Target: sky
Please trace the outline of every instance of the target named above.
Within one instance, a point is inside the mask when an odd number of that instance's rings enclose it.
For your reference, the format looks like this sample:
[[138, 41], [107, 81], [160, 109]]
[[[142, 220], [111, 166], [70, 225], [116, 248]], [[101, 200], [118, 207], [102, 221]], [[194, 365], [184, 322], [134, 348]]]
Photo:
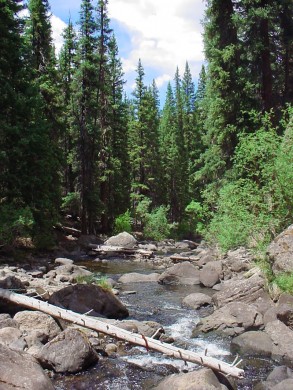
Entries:
[[[136, 68], [140, 58], [145, 71], [145, 84], [149, 86], [154, 78], [161, 93], [161, 99], [165, 93], [168, 81], [173, 81], [177, 65], [182, 76], [184, 72], [186, 60], [188, 61], [195, 83], [196, 83], [202, 65], [204, 61], [202, 33], [203, 29], [201, 23], [204, 16], [204, 0], [108, 0], [108, 11], [112, 27], [115, 33], [117, 41], [125, 75], [126, 85], [126, 92], [130, 94], [135, 84]], [[61, 33], [70, 17], [74, 23], [79, 20], [80, 0], [49, 0], [52, 14], [51, 22], [53, 29], [53, 36], [57, 51], [61, 48], [62, 42]]]

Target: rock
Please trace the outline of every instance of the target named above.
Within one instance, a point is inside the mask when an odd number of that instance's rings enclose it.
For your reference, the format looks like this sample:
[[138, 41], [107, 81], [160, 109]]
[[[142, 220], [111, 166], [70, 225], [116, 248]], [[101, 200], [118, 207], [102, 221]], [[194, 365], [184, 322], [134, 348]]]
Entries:
[[157, 282], [160, 275], [161, 274], [155, 273], [149, 274], [131, 273], [130, 273], [122, 275], [119, 279], [118, 282], [126, 284], [127, 283], [131, 283], [150, 282]]
[[179, 241], [181, 242], [176, 242], [175, 244], [175, 248], [178, 249], [182, 250], [189, 249], [190, 249], [189, 243], [185, 241]]
[[257, 356], [266, 357], [270, 357], [272, 353], [272, 341], [268, 334], [260, 331], [248, 331], [236, 337], [232, 340], [230, 348], [232, 353], [235, 354], [237, 353], [241, 355]]
[[200, 282], [206, 287], [212, 287], [216, 284], [218, 283], [221, 278], [222, 274], [222, 265], [221, 261], [213, 261], [215, 262], [210, 262], [204, 265], [202, 269], [200, 271]]
[[206, 333], [211, 331], [215, 331], [219, 333], [223, 333], [230, 336], [235, 336], [240, 334], [247, 330], [258, 330], [263, 324], [262, 315], [256, 311], [256, 309], [245, 303], [241, 302], [232, 302], [217, 310], [209, 316], [201, 319], [193, 331], [193, 337], [197, 337], [200, 333]]
[[0, 386], [1, 390], [13, 390], [17, 389], [32, 390], [54, 390], [54, 387], [47, 375], [33, 357], [23, 352], [14, 351], [3, 345], [0, 345]]
[[198, 268], [193, 265], [189, 262], [182, 262], [173, 266], [169, 268], [164, 272], [161, 275], [158, 280], [158, 284], [169, 284], [196, 285], [200, 283], [199, 278], [199, 272]]
[[256, 390], [291, 390], [293, 387], [292, 383], [293, 379], [293, 371], [289, 368], [285, 366], [279, 366], [274, 368], [272, 372], [269, 375], [266, 381], [262, 382], [258, 384], [253, 388]]
[[198, 309], [203, 306], [211, 305], [212, 303], [212, 298], [209, 296], [205, 294], [199, 293], [194, 293], [185, 297], [182, 302], [183, 305], [188, 307], [192, 309]]
[[140, 244], [137, 246], [141, 249], [145, 249], [143, 250], [154, 252], [158, 250], [158, 247], [154, 244], [149, 243], [147, 244]]
[[66, 329], [55, 338], [48, 343], [39, 351], [38, 358], [39, 361], [44, 368], [52, 369], [56, 372], [61, 373], [75, 373], [87, 368], [94, 363], [98, 361], [98, 357], [97, 355], [91, 346], [85, 333], [77, 329]]
[[277, 306], [271, 307], [264, 315], [264, 323], [265, 325], [270, 322], [277, 320], [279, 320], [282, 322], [292, 330], [293, 330], [293, 306], [289, 304], [280, 304]]
[[24, 350], [26, 346], [26, 342], [23, 340], [22, 336], [22, 332], [12, 327], [8, 327], [0, 329], [0, 344], [4, 345], [10, 348], [11, 349], [18, 351], [22, 351]]
[[4, 289], [15, 290], [15, 292], [20, 293], [24, 293], [27, 291], [26, 288], [25, 284], [18, 278], [14, 276], [8, 276], [0, 280], [0, 288]]
[[293, 331], [280, 321], [278, 319], [267, 324], [265, 328], [265, 332], [269, 335], [272, 340], [273, 344], [272, 354], [272, 358], [283, 362], [293, 368]]
[[55, 264], [64, 265], [73, 265], [73, 260], [65, 258], [56, 258], [55, 260]]
[[76, 283], [79, 278], [91, 276], [93, 274], [92, 272], [87, 270], [80, 266], [78, 266], [71, 264], [65, 264], [67, 265], [62, 265], [44, 275], [47, 278], [53, 276], [57, 282], [65, 282]]
[[233, 250], [228, 251], [227, 256], [224, 262], [227, 267], [234, 273], [237, 273], [249, 270], [251, 264], [253, 260], [253, 258], [251, 254], [246, 248], [240, 247], [239, 249]]
[[[266, 291], [263, 291], [263, 292], [252, 304], [257, 310], [259, 312], [263, 315], [270, 309], [274, 307], [275, 305], [270, 296]], [[265, 319], [264, 322], [265, 324]]]
[[14, 319], [13, 320], [9, 314], [0, 314], [0, 329], [8, 327], [13, 328], [18, 328], [18, 324]]
[[17, 313], [14, 317], [14, 320], [18, 323], [20, 331], [26, 331], [27, 334], [33, 334], [38, 333], [40, 339], [44, 342], [52, 339], [56, 336], [62, 331], [54, 319], [50, 316], [42, 312], [36, 311], [30, 311], [26, 310]]
[[227, 390], [228, 388], [224, 385], [220, 383], [218, 379], [214, 373], [211, 369], [204, 368], [199, 370], [181, 374], [173, 374], [162, 380], [154, 390]]
[[233, 282], [224, 285], [224, 287], [212, 297], [215, 304], [218, 308], [222, 307], [228, 303], [235, 301], [247, 303], [251, 303], [257, 300], [261, 296], [263, 295], [264, 279], [258, 275], [254, 275], [249, 278], [241, 280], [236, 280]]
[[280, 273], [289, 272], [289, 273], [293, 272], [293, 224], [288, 227], [288, 228], [275, 238], [271, 244], [269, 245], [267, 253], [272, 264], [272, 269], [275, 275]]
[[115, 356], [115, 353], [116, 355], [118, 349], [116, 345], [117, 344], [112, 343], [108, 343], [110, 344], [107, 344], [105, 348], [105, 353], [106, 351], [107, 355], [111, 356]]
[[124, 233], [119, 233], [118, 235], [110, 237], [109, 239], [105, 241], [105, 245], [114, 246], [118, 246], [128, 248], [133, 248], [136, 246], [137, 242], [135, 238], [130, 234], [126, 232], [122, 232]]
[[102, 320], [105, 322], [126, 330], [130, 332], [135, 333], [143, 334], [144, 336], [151, 337], [156, 333], [158, 329], [163, 329], [161, 324], [158, 323], [154, 321], [145, 321], [131, 320], [115, 321], [111, 320], [107, 319], [109, 320]]
[[76, 285], [66, 287], [52, 294], [48, 303], [83, 314], [89, 312], [91, 309], [91, 316], [103, 316], [109, 318], [122, 319], [128, 317], [129, 313], [125, 306], [109, 291], [95, 285], [78, 284]]

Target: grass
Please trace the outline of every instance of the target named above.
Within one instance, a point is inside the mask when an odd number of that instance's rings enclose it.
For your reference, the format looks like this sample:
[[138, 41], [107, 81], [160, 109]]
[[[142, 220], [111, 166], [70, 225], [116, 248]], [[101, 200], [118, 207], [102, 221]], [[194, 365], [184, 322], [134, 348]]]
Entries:
[[106, 290], [111, 291], [112, 289], [111, 285], [109, 284], [106, 276], [102, 276], [99, 274], [94, 274], [90, 275], [82, 276], [77, 276], [76, 281], [79, 284], [93, 284], [97, 285], [103, 289]]

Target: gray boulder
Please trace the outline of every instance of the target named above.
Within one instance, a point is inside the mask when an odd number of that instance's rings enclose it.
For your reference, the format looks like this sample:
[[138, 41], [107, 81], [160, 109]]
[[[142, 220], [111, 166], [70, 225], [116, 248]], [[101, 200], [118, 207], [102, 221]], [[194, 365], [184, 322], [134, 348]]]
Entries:
[[236, 354], [254, 356], [270, 357], [272, 353], [272, 341], [269, 335], [263, 332], [259, 331], [248, 331], [236, 337], [232, 340], [230, 348], [232, 353]]
[[54, 386], [44, 371], [35, 359], [31, 356], [23, 352], [14, 351], [5, 346], [0, 344], [0, 390], [13, 390], [17, 389], [32, 390], [54, 390]]
[[22, 351], [26, 348], [26, 343], [22, 337], [22, 332], [15, 328], [8, 327], [0, 329], [0, 344], [4, 345], [10, 348], [11, 349], [18, 351]]
[[68, 286], [52, 294], [49, 300], [50, 303], [59, 307], [74, 311], [83, 314], [91, 311], [91, 316], [103, 316], [108, 318], [121, 319], [128, 317], [129, 313], [125, 306], [114, 296], [112, 292], [104, 289], [96, 285], [90, 284], [89, 285], [83, 284], [78, 284], [76, 285]]
[[290, 225], [287, 229], [277, 236], [269, 246], [267, 252], [269, 257], [272, 264], [272, 269], [275, 275], [280, 273], [289, 272], [293, 272], [293, 225]]
[[212, 287], [219, 282], [222, 276], [222, 262], [220, 261], [213, 261], [215, 262], [210, 262], [204, 265], [200, 272], [200, 283], [206, 287]]
[[122, 275], [119, 279], [118, 282], [126, 284], [127, 283], [131, 283], [150, 282], [157, 282], [160, 275], [161, 274], [155, 273], [148, 274], [132, 273]]
[[59, 326], [56, 322], [51, 316], [39, 311], [30, 311], [26, 310], [17, 313], [14, 317], [14, 319], [18, 324], [20, 330], [25, 331], [28, 335], [37, 334], [39, 339], [44, 343], [52, 339], [59, 334], [61, 330]]
[[267, 378], [266, 381], [259, 383], [254, 387], [254, 390], [292, 390], [293, 386], [293, 373], [291, 369], [285, 366], [279, 366], [274, 368]]
[[18, 293], [24, 293], [27, 291], [26, 288], [25, 284], [18, 278], [14, 276], [8, 276], [0, 280], [0, 288], [5, 289], [14, 290]]
[[272, 358], [283, 362], [293, 368], [293, 331], [278, 319], [267, 324], [265, 328], [265, 332], [269, 335], [272, 340], [273, 344], [272, 354]]
[[60, 373], [75, 373], [87, 368], [94, 363], [98, 361], [98, 357], [89, 342], [88, 338], [85, 333], [77, 329], [66, 329], [50, 342], [43, 346], [41, 350], [38, 353], [38, 360], [44, 368], [48, 368]]
[[209, 296], [205, 294], [199, 293], [194, 293], [185, 297], [182, 302], [183, 305], [188, 307], [192, 309], [198, 309], [203, 306], [211, 305], [212, 303], [212, 298]]
[[264, 280], [263, 278], [256, 274], [246, 279], [235, 280], [225, 284], [223, 288], [213, 296], [213, 300], [216, 306], [219, 308], [231, 302], [235, 301], [247, 303], [251, 303], [257, 300], [263, 294]]
[[174, 374], [169, 376], [161, 381], [155, 389], [156, 390], [227, 390], [228, 388], [224, 385], [220, 383], [218, 379], [214, 373], [211, 369], [204, 368], [199, 370], [187, 373], [179, 374]]
[[111, 237], [107, 240], [105, 241], [105, 245], [114, 246], [118, 246], [128, 248], [134, 248], [137, 244], [137, 240], [130, 234], [126, 232], [122, 232], [124, 233], [118, 233], [120, 234]]
[[272, 307], [264, 313], [264, 323], [265, 325], [270, 322], [277, 320], [279, 320], [282, 322], [292, 330], [293, 330], [293, 306], [290, 304], [281, 304]]
[[199, 276], [200, 274], [199, 269], [193, 265], [189, 262], [182, 262], [184, 263], [177, 264], [169, 268], [164, 272], [161, 275], [158, 280], [158, 284], [185, 285], [195, 285], [200, 284]]
[[262, 315], [256, 311], [256, 309], [245, 303], [241, 302], [232, 302], [217, 310], [211, 315], [200, 320], [193, 331], [193, 336], [196, 337], [202, 333], [206, 333], [211, 331], [215, 331], [219, 333], [223, 333], [230, 336], [236, 336], [248, 330], [258, 330], [263, 324]]
[[78, 279], [78, 278], [83, 277], [91, 276], [92, 272], [87, 270], [80, 266], [77, 266], [73, 264], [64, 264], [66, 265], [61, 265], [56, 268], [55, 269], [50, 271], [45, 275], [44, 274], [44, 278], [51, 278], [55, 279], [55, 281], [59, 282], [63, 282], [76, 283]]
[[71, 265], [73, 264], [73, 260], [65, 258], [56, 258], [55, 260], [55, 264], [64, 265]]
[[9, 314], [3, 314], [5, 313], [1, 314], [0, 315], [0, 329], [8, 327], [17, 328], [18, 326], [17, 322], [13, 319], [11, 317]]

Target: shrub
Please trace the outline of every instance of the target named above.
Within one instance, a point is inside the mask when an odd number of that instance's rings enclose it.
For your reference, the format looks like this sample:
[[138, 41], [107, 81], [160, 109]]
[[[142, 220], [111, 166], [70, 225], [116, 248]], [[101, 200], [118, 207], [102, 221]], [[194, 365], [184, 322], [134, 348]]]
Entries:
[[132, 231], [131, 222], [131, 218], [129, 210], [128, 209], [125, 213], [120, 215], [116, 217], [114, 224], [114, 233], [117, 234], [125, 231], [126, 232], [130, 233]]
[[162, 206], [156, 208], [152, 213], [148, 213], [145, 218], [144, 236], [149, 239], [153, 239], [159, 241], [169, 237], [171, 229], [171, 225], [169, 224], [167, 219], [168, 207]]
[[16, 237], [27, 237], [31, 236], [34, 224], [34, 220], [31, 211], [29, 207], [19, 208], [13, 204], [2, 204], [0, 207], [0, 240], [1, 244], [12, 244]]

